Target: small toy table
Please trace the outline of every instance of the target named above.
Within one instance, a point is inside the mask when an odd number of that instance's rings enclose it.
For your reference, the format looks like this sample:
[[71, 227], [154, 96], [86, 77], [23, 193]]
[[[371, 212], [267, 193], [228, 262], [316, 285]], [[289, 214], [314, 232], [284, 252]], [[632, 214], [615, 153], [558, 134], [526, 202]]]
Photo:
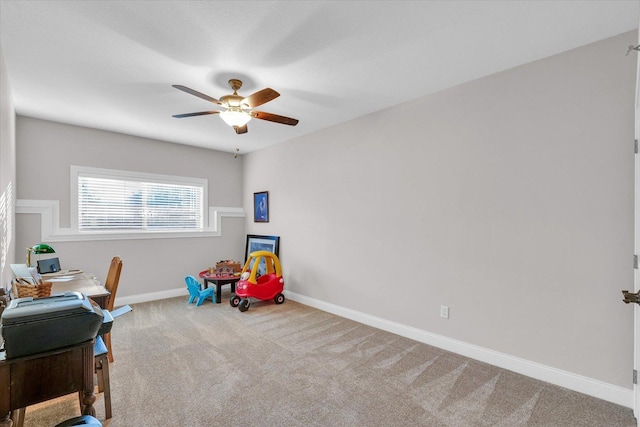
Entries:
[[216, 276], [214, 272], [214, 274], [210, 274], [208, 270], [205, 270], [199, 273], [199, 277], [203, 279], [205, 288], [209, 287], [210, 282], [216, 286], [216, 303], [221, 303], [221, 288], [223, 285], [230, 284], [231, 286], [231, 292], [234, 293], [236, 284], [240, 278], [240, 276]]

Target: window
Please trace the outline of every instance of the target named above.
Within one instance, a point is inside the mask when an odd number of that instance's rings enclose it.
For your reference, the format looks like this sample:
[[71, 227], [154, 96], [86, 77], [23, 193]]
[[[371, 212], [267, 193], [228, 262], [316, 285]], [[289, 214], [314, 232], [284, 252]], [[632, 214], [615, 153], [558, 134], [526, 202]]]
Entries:
[[71, 174], [72, 180], [72, 194], [77, 195], [77, 203], [72, 203], [78, 210], [73, 214], [77, 220], [77, 230], [82, 231], [125, 231], [148, 232], [173, 231], [202, 231], [204, 227], [207, 187], [207, 180], [192, 178], [72, 166]]

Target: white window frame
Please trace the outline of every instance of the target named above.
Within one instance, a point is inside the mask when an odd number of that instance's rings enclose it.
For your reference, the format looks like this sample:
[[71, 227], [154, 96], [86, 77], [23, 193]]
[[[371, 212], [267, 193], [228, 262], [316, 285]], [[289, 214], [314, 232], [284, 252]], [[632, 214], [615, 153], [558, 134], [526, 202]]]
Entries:
[[[110, 236], [116, 238], [147, 238], [155, 236], [160, 237], [187, 237], [203, 233], [209, 229], [208, 194], [208, 183], [206, 179], [128, 171], [71, 165], [70, 170], [70, 219], [71, 229], [82, 235], [91, 236]], [[80, 174], [87, 176], [110, 179], [136, 181], [142, 181], [176, 185], [198, 186], [203, 188], [203, 210], [202, 215], [203, 229], [185, 230], [80, 230], [78, 222], [78, 208], [79, 196], [78, 182]]]

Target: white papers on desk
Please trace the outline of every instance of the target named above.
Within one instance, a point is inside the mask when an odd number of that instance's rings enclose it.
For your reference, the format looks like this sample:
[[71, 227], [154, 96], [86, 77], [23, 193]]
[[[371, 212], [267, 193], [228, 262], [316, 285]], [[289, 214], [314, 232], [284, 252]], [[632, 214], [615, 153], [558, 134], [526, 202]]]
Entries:
[[75, 269], [71, 270], [61, 270], [57, 272], [53, 273], [48, 273], [42, 274], [42, 278], [47, 280], [52, 277], [69, 276], [77, 275], [83, 273], [83, 270]]
[[51, 282], [64, 282], [73, 280], [76, 278], [73, 276], [57, 276], [59, 277], [54, 277], [45, 279], [46, 281]]

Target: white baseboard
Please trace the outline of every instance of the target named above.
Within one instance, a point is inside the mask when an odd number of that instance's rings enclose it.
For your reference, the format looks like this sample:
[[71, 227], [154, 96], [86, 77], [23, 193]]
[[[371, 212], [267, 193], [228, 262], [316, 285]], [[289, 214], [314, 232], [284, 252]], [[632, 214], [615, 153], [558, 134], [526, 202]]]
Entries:
[[181, 296], [188, 295], [188, 291], [186, 287], [177, 288], [168, 290], [155, 292], [136, 295], [121, 297], [116, 297], [114, 304], [115, 307], [140, 303], [176, 297]]
[[[474, 359], [486, 363], [562, 387], [633, 409], [633, 390], [617, 386], [587, 377], [495, 351], [408, 326], [339, 306], [285, 290], [284, 294], [288, 299], [346, 318], [383, 330]], [[116, 306], [139, 303], [162, 299], [188, 295], [187, 289], [183, 287], [176, 289], [124, 297], [116, 299]]]
[[474, 359], [543, 381], [633, 409], [634, 398], [633, 390], [617, 386], [577, 374], [555, 368], [481, 347], [380, 318], [288, 291], [284, 291], [285, 295], [288, 299], [346, 318], [383, 330]]

